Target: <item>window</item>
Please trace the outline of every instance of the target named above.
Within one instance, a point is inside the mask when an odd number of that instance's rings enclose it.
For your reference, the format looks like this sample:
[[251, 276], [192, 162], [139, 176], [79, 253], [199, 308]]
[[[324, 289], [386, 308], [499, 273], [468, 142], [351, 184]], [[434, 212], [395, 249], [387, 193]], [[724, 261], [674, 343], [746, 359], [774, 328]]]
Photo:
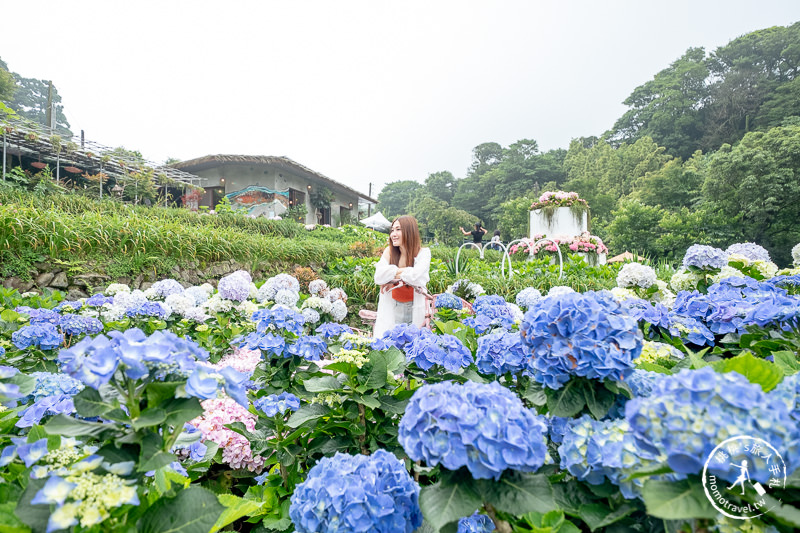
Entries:
[[305, 192], [289, 188], [289, 201], [291, 206], [305, 205]]

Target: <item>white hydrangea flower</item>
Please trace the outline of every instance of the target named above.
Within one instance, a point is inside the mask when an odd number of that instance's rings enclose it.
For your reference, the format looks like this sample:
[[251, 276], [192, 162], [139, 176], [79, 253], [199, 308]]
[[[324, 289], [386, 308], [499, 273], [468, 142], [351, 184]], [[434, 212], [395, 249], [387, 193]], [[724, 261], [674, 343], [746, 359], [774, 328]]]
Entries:
[[172, 294], [167, 296], [164, 303], [170, 307], [172, 311], [184, 317], [187, 310], [191, 308], [195, 307], [196, 303], [193, 297], [185, 293], [183, 294]]
[[467, 290], [474, 299], [481, 295], [485, 294], [485, 290], [482, 286], [477, 283], [469, 283]]
[[794, 265], [800, 267], [800, 243], [798, 243], [792, 248], [791, 253]]
[[248, 298], [252, 299], [256, 298], [258, 293], [258, 289], [255, 284], [251, 282], [250, 287]]
[[520, 307], [514, 303], [508, 302], [507, 301], [506, 305], [512, 312], [515, 322], [521, 322], [524, 317], [524, 314]]
[[[192, 305], [199, 305], [208, 300], [211, 293], [206, 291], [203, 286], [194, 286], [187, 288], [184, 292], [184, 296], [191, 297], [195, 303]], [[207, 286], [211, 287], [210, 285]], [[212, 289], [213, 292], [213, 286]]]
[[295, 307], [299, 299], [299, 294], [295, 292], [288, 289], [280, 289], [275, 293], [274, 299], [275, 303], [291, 308]]
[[554, 286], [548, 291], [547, 296], [557, 296], [576, 292], [574, 289], [568, 286]]
[[83, 307], [78, 314], [82, 316], [97, 318], [100, 318], [100, 313], [98, 309], [89, 307]]
[[617, 277], [617, 283], [618, 287], [625, 288], [637, 287], [646, 289], [655, 283], [657, 278], [656, 272], [652, 267], [633, 262], [624, 265], [620, 270]]
[[710, 279], [713, 283], [717, 283], [724, 279], [731, 277], [744, 277], [744, 274], [736, 268], [729, 266], [723, 266], [720, 272], [710, 277]]
[[329, 290], [325, 296], [329, 301], [334, 302], [340, 300], [346, 303], [348, 298], [346, 293], [343, 289], [339, 288], [333, 288]]
[[779, 269], [777, 265], [770, 261], [762, 261], [758, 260], [753, 262], [753, 266], [758, 270], [760, 274], [766, 278], [770, 278], [774, 277], [777, 273]]
[[204, 322], [211, 317], [207, 314], [206, 314], [204, 309], [200, 307], [193, 307], [186, 310], [183, 316], [186, 319], [198, 322]]
[[331, 315], [335, 321], [340, 322], [346, 317], [347, 313], [347, 306], [342, 300], [338, 300], [332, 303], [332, 308]]
[[320, 279], [315, 279], [310, 282], [308, 288], [311, 295], [318, 296], [324, 296], [328, 289], [328, 285], [324, 280]]
[[104, 293], [109, 296], [113, 296], [120, 292], [131, 292], [131, 288], [125, 284], [115, 283], [111, 283], [107, 288]]
[[130, 292], [117, 292], [114, 296], [113, 304], [122, 308], [123, 312], [128, 309], [135, 308], [140, 306], [148, 301], [143, 291], [137, 289]]
[[670, 290], [668, 284], [661, 280], [656, 280], [656, 285], [658, 286], [659, 290], [652, 295], [652, 302], [659, 303], [670, 309], [673, 307], [676, 298], [676, 294]]
[[208, 300], [202, 304], [202, 308], [206, 309], [212, 313], [222, 313], [227, 312], [233, 309], [233, 301], [221, 298], [217, 293]]
[[259, 306], [253, 302], [249, 300], [245, 300], [236, 306], [236, 310], [244, 315], [249, 318], [252, 317], [253, 313], [259, 309]]
[[154, 300], [159, 297], [159, 295], [157, 291], [152, 287], [150, 287], [143, 291], [145, 296], [148, 300]]
[[737, 253], [733, 253], [728, 256], [729, 263], [732, 262], [742, 263], [742, 265], [746, 267], [751, 263], [750, 259], [743, 255]]
[[260, 303], [273, 300], [277, 291], [277, 287], [275, 287], [274, 283], [269, 279], [260, 287], [256, 295], [256, 300]]
[[124, 317], [125, 315], [126, 308], [120, 305], [108, 304], [104, 304], [101, 313], [104, 322], [117, 321]]
[[700, 277], [697, 275], [683, 268], [671, 276], [670, 284], [671, 288], [676, 291], [688, 290], [690, 291], [696, 289], [698, 281], [700, 281]]
[[633, 290], [625, 288], [619, 287], [614, 287], [610, 289], [610, 291], [614, 298], [619, 302], [629, 299], [636, 298], [640, 298]]
[[331, 314], [333, 306], [329, 300], [322, 298], [313, 296], [306, 299], [303, 303], [303, 308], [310, 308], [314, 309], [323, 314]]
[[209, 283], [202, 283], [204, 284], [200, 285], [200, 289], [204, 290], [208, 295], [211, 295], [215, 290], [214, 286]]
[[305, 323], [312, 324], [319, 322], [321, 318], [319, 312], [312, 308], [308, 307], [303, 309], [301, 313], [305, 319]]

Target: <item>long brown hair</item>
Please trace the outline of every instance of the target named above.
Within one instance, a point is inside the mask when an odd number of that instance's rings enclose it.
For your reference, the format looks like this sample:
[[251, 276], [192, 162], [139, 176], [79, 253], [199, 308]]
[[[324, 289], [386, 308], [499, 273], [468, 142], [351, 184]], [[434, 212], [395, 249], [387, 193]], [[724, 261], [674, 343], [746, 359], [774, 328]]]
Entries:
[[[392, 223], [393, 227], [395, 222], [399, 223], [402, 234], [401, 244], [406, 250], [409, 263], [410, 262], [408, 266], [413, 266], [415, 258], [418, 254], [421, 248], [421, 241], [419, 229], [416, 219], [412, 216], [408, 215], [397, 217]], [[395, 265], [399, 265], [401, 254], [400, 247], [396, 247], [392, 244], [390, 236], [389, 240], [390, 258], [390, 264]]]

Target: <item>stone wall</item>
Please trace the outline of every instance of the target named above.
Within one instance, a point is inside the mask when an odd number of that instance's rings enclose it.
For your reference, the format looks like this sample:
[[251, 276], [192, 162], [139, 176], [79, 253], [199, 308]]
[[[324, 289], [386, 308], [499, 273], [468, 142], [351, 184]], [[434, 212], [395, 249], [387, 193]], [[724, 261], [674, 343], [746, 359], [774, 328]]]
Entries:
[[[4, 288], [13, 288], [22, 293], [30, 291], [40, 292], [45, 289], [56, 290], [66, 293], [68, 301], [87, 297], [104, 290], [110, 283], [124, 283], [132, 288], [145, 290], [158, 280], [170, 277], [177, 280], [186, 287], [210, 282], [215, 287], [220, 278], [237, 270], [251, 271], [249, 267], [232, 260], [228, 260], [201, 266], [197, 264], [190, 264], [185, 268], [173, 267], [169, 273], [157, 275], [152, 271], [142, 273], [134, 277], [123, 277], [113, 278], [106, 274], [102, 265], [88, 265], [79, 272], [74, 273], [49, 263], [38, 263], [34, 265], [36, 270], [30, 273], [30, 279], [24, 280], [19, 277], [12, 277], [1, 280]], [[269, 272], [261, 269], [251, 273], [254, 280], [262, 280], [280, 272], [292, 272], [294, 265], [282, 269], [277, 265], [270, 265]]]

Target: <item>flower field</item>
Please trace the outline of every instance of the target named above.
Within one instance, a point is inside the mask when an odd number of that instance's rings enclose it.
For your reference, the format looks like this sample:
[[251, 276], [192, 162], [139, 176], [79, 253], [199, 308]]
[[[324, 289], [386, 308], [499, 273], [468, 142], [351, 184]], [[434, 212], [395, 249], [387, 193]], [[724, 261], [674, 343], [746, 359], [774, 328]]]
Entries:
[[[243, 269], [211, 283], [190, 287], [165, 277], [143, 291], [114, 283], [88, 298], [68, 302], [61, 294], [0, 293], [0, 531], [175, 531], [424, 532], [733, 531], [796, 531], [800, 526], [800, 268], [779, 270], [762, 247], [744, 242], [724, 250], [696, 245], [687, 250], [682, 267], [671, 276], [634, 262], [615, 270], [574, 263], [585, 278], [571, 287], [554, 280], [543, 262], [515, 263], [517, 269], [541, 269], [547, 281], [528, 287], [471, 271], [472, 281], [446, 282], [447, 260], [433, 262], [431, 287], [438, 295], [432, 331], [402, 324], [379, 338], [353, 327], [353, 298], [368, 300], [370, 268], [355, 260], [333, 263], [327, 280], [303, 280], [284, 273], [256, 282]], [[745, 436], [764, 444], [742, 448], [727, 444]], [[800, 246], [792, 254], [800, 265]]]

